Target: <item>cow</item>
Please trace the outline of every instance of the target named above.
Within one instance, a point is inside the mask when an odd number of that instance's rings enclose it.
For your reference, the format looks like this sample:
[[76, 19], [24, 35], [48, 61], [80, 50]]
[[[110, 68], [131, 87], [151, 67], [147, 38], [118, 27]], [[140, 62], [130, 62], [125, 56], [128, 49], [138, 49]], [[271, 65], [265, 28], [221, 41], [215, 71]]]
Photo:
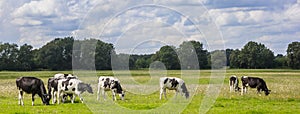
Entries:
[[17, 88], [19, 91], [19, 98], [18, 96], [19, 101], [18, 104], [24, 106], [23, 97], [23, 92], [26, 92], [28, 94], [32, 94], [32, 107], [34, 104], [34, 97], [37, 93], [38, 94], [42, 101], [44, 105], [49, 105], [50, 96], [48, 95], [44, 86], [44, 84], [42, 80], [35, 77], [21, 77], [16, 79], [16, 84]]
[[58, 89], [57, 94], [57, 104], [60, 104], [60, 100], [59, 100], [62, 95], [68, 94], [72, 94], [71, 103], [75, 103], [74, 102], [76, 96], [74, 95], [77, 95], [80, 99], [80, 100], [83, 104], [83, 99], [81, 95], [83, 92], [87, 91], [89, 93], [93, 94], [93, 91], [91, 86], [90, 85], [90, 84], [83, 83], [81, 80], [77, 79], [73, 79], [75, 78], [71, 79], [62, 79], [58, 80], [57, 91]]
[[176, 77], [161, 77], [159, 81], [160, 85], [160, 101], [162, 98], [162, 94], [164, 94], [166, 100], [167, 98], [166, 93], [166, 89], [171, 90], [175, 90], [176, 92], [176, 97], [179, 92], [183, 97], [183, 95], [187, 98], [185, 99], [189, 98], [189, 93], [185, 84], [184, 80], [181, 79]]
[[232, 75], [229, 79], [230, 92], [233, 92], [231, 91], [235, 90], [235, 92], [240, 91], [240, 87], [238, 87], [239, 84], [238, 77], [234, 75]]
[[[78, 79], [78, 77], [71, 74], [67, 74], [57, 73], [59, 74], [55, 74], [54, 77], [50, 77], [48, 80], [48, 92], [50, 95], [52, 99], [52, 103], [55, 104], [56, 100], [56, 99], [58, 80], [63, 79]], [[73, 94], [65, 94], [63, 97], [63, 101], [67, 99], [67, 96], [71, 96]]]
[[259, 95], [261, 91], [265, 91], [264, 92], [266, 96], [270, 94], [271, 90], [268, 89], [266, 83], [263, 79], [257, 77], [253, 77], [243, 76], [241, 77], [242, 85], [242, 89], [241, 94], [244, 95], [242, 94], [247, 92], [247, 87], [250, 86], [250, 88], [257, 88], [257, 92]]
[[122, 87], [119, 80], [117, 78], [108, 76], [109, 77], [101, 76], [98, 78], [98, 83], [97, 100], [101, 99], [100, 98], [100, 91], [103, 96], [105, 101], [106, 97], [105, 92], [107, 91], [111, 91], [113, 96], [113, 100], [117, 100], [116, 97], [116, 92], [121, 98], [121, 100], [124, 100], [125, 94], [125, 92]]

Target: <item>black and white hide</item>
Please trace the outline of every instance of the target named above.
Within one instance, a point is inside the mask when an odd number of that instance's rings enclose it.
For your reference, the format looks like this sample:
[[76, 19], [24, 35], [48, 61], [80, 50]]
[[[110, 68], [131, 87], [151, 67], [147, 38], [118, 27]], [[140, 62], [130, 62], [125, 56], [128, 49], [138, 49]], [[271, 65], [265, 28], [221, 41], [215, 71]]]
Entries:
[[[57, 90], [58, 86], [58, 80], [63, 79], [78, 79], [77, 76], [71, 75], [72, 74], [67, 74], [57, 73], [59, 74], [55, 74], [54, 77], [49, 78], [48, 81], [48, 92], [50, 95], [52, 99], [52, 103], [55, 104], [57, 99], [56, 99], [58, 88]], [[64, 102], [67, 98], [67, 96], [70, 96], [71, 98], [72, 94], [64, 94], [63, 96], [63, 100]]]
[[117, 78], [113, 77], [107, 77], [101, 76], [100, 78], [99, 76], [98, 83], [97, 100], [101, 99], [100, 98], [100, 92], [103, 95], [104, 101], [106, 98], [105, 92], [107, 91], [111, 91], [113, 96], [113, 100], [117, 100], [116, 98], [116, 94], [120, 94], [119, 95], [122, 101], [123, 99], [124, 101], [125, 93], [125, 92], [122, 87], [119, 80]]
[[230, 92], [233, 92], [231, 91], [235, 90], [235, 92], [240, 91], [240, 87], [238, 87], [239, 83], [238, 77], [234, 75], [232, 75], [229, 79]]
[[44, 86], [44, 84], [42, 80], [34, 77], [21, 77], [16, 79], [16, 84], [19, 91], [19, 105], [24, 105], [23, 98], [23, 92], [26, 92], [28, 94], [32, 94], [32, 105], [34, 105], [34, 98], [35, 94], [38, 94], [42, 101], [44, 105], [49, 105], [50, 96], [48, 95]]
[[86, 84], [81, 81], [82, 80], [76, 79], [61, 79], [59, 80], [58, 81], [58, 85], [57, 90], [58, 88], [57, 95], [57, 100], [58, 98], [57, 102], [58, 104], [60, 103], [60, 99], [63, 95], [68, 94], [72, 94], [71, 102], [74, 103], [75, 97], [78, 96], [83, 104], [83, 99], [81, 95], [83, 92], [87, 91], [89, 93], [93, 94], [93, 91], [91, 86], [89, 85], [91, 84]]
[[54, 75], [54, 78], [57, 79], [74, 79], [72, 78], [77, 79], [78, 79], [78, 77], [74, 75], [70, 74], [69, 74], [58, 73]]
[[242, 89], [241, 94], [244, 95], [242, 94], [247, 92], [248, 85], [249, 86], [251, 87], [249, 88], [257, 88], [257, 92], [259, 95], [261, 91], [265, 91], [264, 92], [266, 96], [269, 94], [270, 94], [271, 90], [268, 89], [266, 83], [263, 79], [257, 77], [253, 77], [243, 76], [241, 77], [242, 85]]
[[175, 90], [176, 92], [176, 97], [179, 92], [181, 95], [187, 97], [185, 98], [189, 98], [189, 93], [188, 91], [185, 83], [184, 80], [181, 79], [176, 77], [161, 77], [159, 81], [160, 85], [160, 99], [162, 99], [162, 95], [163, 93], [166, 99], [167, 99], [166, 93], [166, 89], [171, 90]]

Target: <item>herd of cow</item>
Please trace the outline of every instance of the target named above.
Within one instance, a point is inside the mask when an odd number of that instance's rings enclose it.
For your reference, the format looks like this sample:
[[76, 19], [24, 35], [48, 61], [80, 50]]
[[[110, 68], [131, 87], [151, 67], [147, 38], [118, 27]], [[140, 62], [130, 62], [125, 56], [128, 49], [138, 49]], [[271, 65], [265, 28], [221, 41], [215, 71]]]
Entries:
[[[19, 91], [19, 105], [24, 105], [23, 98], [23, 92], [26, 92], [28, 94], [32, 94], [32, 105], [34, 105], [34, 97], [37, 93], [41, 99], [44, 105], [48, 105], [51, 98], [54, 105], [55, 103], [59, 104], [61, 100], [64, 103], [68, 96], [70, 97], [72, 103], [74, 103], [75, 97], [78, 96], [83, 104], [83, 99], [81, 94], [86, 91], [89, 93], [93, 94], [93, 90], [91, 86], [78, 79], [78, 77], [71, 74], [63, 74], [59, 73], [48, 79], [48, 95], [46, 89], [42, 80], [35, 77], [21, 77], [16, 79], [16, 84]], [[115, 77], [106, 76], [100, 76], [98, 79], [98, 83], [97, 100], [101, 99], [100, 98], [100, 94], [102, 94], [105, 101], [106, 97], [105, 92], [107, 91], [111, 91], [113, 96], [113, 100], [117, 100], [116, 96], [117, 93], [123, 101], [124, 100], [125, 92], [122, 87], [119, 80]], [[182, 79], [174, 77], [161, 77], [160, 80], [160, 100], [163, 93], [166, 99], [166, 89], [172, 90], [176, 90], [176, 95], [179, 93], [187, 98], [189, 97], [189, 93], [186, 87], [185, 83]]]
[[[48, 105], [51, 98], [53, 104], [58, 103], [59, 105], [60, 101], [64, 102], [69, 96], [72, 103], [74, 103], [75, 97], [78, 96], [83, 104], [83, 99], [81, 94], [86, 91], [89, 93], [93, 94], [93, 90], [90, 84], [87, 84], [82, 81], [78, 79], [78, 77], [71, 74], [63, 74], [59, 73], [48, 79], [48, 95], [46, 89], [42, 80], [35, 77], [21, 77], [16, 79], [16, 84], [19, 91], [19, 105], [24, 105], [23, 100], [23, 92], [25, 92], [32, 95], [32, 105], [34, 105], [34, 97], [37, 93], [41, 99], [44, 105]], [[247, 87], [249, 86], [252, 88], [257, 88], [257, 93], [264, 91], [266, 96], [272, 91], [268, 89], [266, 84], [264, 80], [260, 78], [254, 77], [242, 76], [241, 78], [242, 84], [242, 88], [238, 87], [239, 83], [237, 76], [231, 76], [229, 80], [230, 92], [234, 91], [241, 91], [241, 94], [247, 92]], [[120, 81], [116, 77], [104, 76], [100, 76], [98, 79], [98, 83], [97, 100], [101, 99], [100, 98], [100, 94], [102, 94], [105, 101], [106, 97], [105, 92], [107, 91], [111, 91], [113, 96], [113, 100], [117, 100], [115, 95], [118, 94], [122, 100], [124, 100], [125, 92], [121, 85]], [[186, 86], [185, 82], [181, 79], [176, 77], [161, 77], [159, 81], [160, 87], [160, 100], [163, 94], [166, 98], [166, 89], [171, 90], [175, 90], [177, 96], [178, 92], [179, 93], [187, 98], [189, 97], [189, 93]]]

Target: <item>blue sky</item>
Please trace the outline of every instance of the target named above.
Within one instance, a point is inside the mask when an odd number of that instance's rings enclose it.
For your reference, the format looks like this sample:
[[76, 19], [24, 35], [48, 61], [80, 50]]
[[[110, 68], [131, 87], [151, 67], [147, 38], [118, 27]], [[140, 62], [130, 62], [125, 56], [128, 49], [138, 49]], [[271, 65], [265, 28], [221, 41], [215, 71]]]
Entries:
[[300, 37], [300, 0], [174, 0], [170, 1], [152, 0], [123, 0], [125, 1], [115, 0], [26, 0], [0, 0], [0, 41], [5, 42], [16, 43], [20, 45], [26, 43], [38, 48], [57, 37], [73, 36], [77, 39], [92, 38], [96, 38], [115, 45], [117, 52], [122, 53], [152, 53], [158, 50], [160, 46], [167, 45], [172, 45], [177, 46], [187, 40], [195, 40], [203, 42], [209, 51], [217, 49], [233, 48], [231, 49], [241, 48], [249, 41], [254, 41], [265, 44], [269, 48], [276, 54], [284, 54], [288, 44], [294, 41], [299, 41]]

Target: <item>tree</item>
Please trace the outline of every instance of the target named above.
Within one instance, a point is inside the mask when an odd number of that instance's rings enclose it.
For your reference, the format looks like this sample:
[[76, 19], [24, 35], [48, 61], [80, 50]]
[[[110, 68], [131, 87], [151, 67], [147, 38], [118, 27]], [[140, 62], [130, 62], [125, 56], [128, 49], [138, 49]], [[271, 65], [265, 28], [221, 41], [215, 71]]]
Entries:
[[[208, 66], [208, 60], [207, 55], [208, 57], [208, 51], [203, 49], [203, 44], [197, 41], [186, 41], [182, 43], [177, 50], [178, 54], [179, 52], [179, 57], [182, 62], [183, 69], [193, 69], [198, 68], [200, 67], [201, 69], [209, 67]], [[192, 62], [196, 62], [192, 60], [196, 59], [194, 58], [197, 58], [199, 63], [199, 66], [195, 66], [193, 65], [197, 65]], [[196, 53], [196, 57], [192, 56], [195, 54], [193, 53]]]
[[112, 44], [101, 42], [103, 41], [97, 40], [96, 43], [97, 41], [95, 52], [96, 52], [95, 57], [95, 59], [96, 69], [101, 70], [107, 70], [111, 69], [111, 55], [114, 54], [115, 54], [114, 48]]
[[262, 44], [261, 43], [257, 43], [252, 41], [250, 41], [243, 47], [240, 53], [238, 59], [239, 57], [240, 67], [243, 68], [271, 68], [273, 67], [274, 57], [274, 53], [269, 49]]
[[300, 69], [300, 42], [293, 42], [289, 44], [287, 50], [287, 62], [289, 67], [293, 69]]
[[231, 68], [239, 68], [241, 64], [240, 60], [239, 56], [240, 58], [239, 54], [240, 56], [240, 50], [236, 49], [237, 50], [233, 50], [230, 55], [229, 57], [230, 67]]
[[210, 57], [211, 61], [210, 60], [211, 64], [210, 62], [212, 68], [217, 69], [224, 68], [226, 65], [226, 52], [223, 50], [216, 50], [210, 53]]
[[18, 46], [19, 45], [15, 44], [3, 43], [5, 44], [0, 44], [0, 66], [1, 70], [18, 70], [19, 68], [19, 64], [20, 64], [18, 60], [17, 61], [18, 55]]
[[34, 66], [34, 56], [32, 51], [33, 47], [30, 45], [25, 44], [21, 46], [19, 50], [18, 56], [18, 60], [20, 63], [19, 70], [23, 70], [28, 71], [32, 70], [32, 69]]
[[72, 69], [72, 53], [74, 40], [73, 37], [68, 37], [64, 38], [57, 38], [43, 46], [43, 47], [39, 49], [38, 57], [37, 60], [41, 62], [38, 64], [43, 66], [42, 67], [49, 69], [56, 70], [67, 70]]
[[276, 68], [287, 68], [288, 66], [287, 61], [287, 57], [282, 55], [283, 54], [279, 54], [275, 57], [274, 62], [276, 63], [274, 63]]
[[159, 51], [154, 55], [153, 55], [151, 59], [153, 60], [151, 61], [160, 61], [165, 64], [166, 68], [169, 69], [180, 69], [179, 58], [178, 60], [177, 54], [175, 50], [175, 47], [173, 46], [167, 46], [169, 45], [161, 47]]
[[231, 49], [227, 49], [225, 50], [226, 52], [226, 66], [230, 66], [230, 57], [231, 53], [235, 50]]

